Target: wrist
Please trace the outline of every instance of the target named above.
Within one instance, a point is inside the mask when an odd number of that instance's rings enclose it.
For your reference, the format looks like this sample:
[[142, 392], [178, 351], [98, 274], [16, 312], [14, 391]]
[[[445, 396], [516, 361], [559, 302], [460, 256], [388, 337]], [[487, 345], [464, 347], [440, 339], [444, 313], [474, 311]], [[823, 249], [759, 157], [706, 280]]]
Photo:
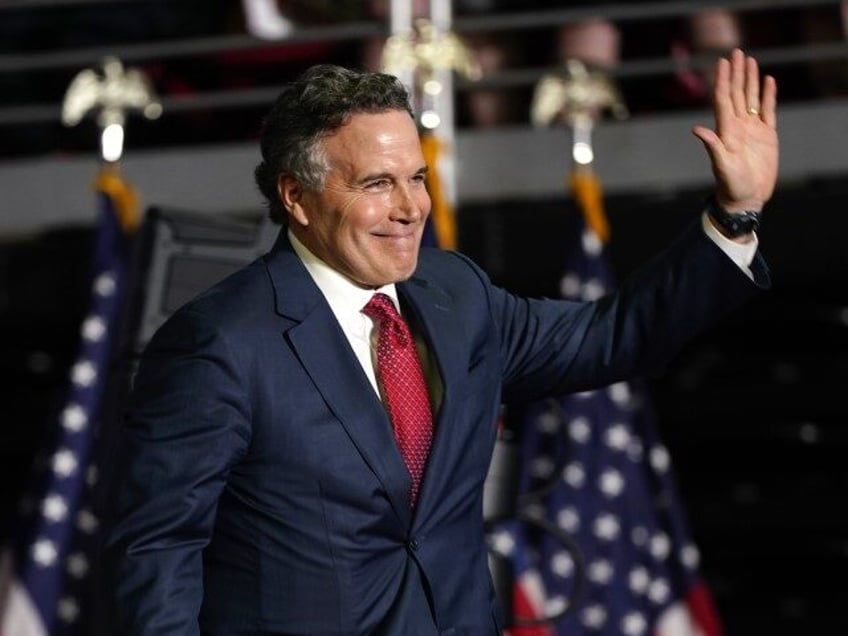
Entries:
[[761, 213], [759, 207], [747, 209], [738, 209], [735, 205], [732, 212], [720, 203], [715, 195], [711, 195], [706, 201], [706, 211], [712, 223], [721, 234], [732, 239], [749, 236], [760, 228], [761, 220]]

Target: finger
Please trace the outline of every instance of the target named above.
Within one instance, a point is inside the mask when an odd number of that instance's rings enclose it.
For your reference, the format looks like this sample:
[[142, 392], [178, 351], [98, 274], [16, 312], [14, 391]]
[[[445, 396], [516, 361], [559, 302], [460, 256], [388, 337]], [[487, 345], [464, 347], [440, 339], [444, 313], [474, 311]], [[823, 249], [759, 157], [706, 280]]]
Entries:
[[702, 141], [713, 163], [717, 164], [719, 158], [724, 151], [724, 145], [718, 135], [713, 131], [703, 126], [693, 126], [692, 133]]
[[735, 116], [743, 117], [746, 113], [745, 92], [745, 54], [738, 48], [732, 51], [730, 63], [731, 68], [730, 73], [730, 94]]
[[716, 127], [719, 134], [725, 129], [728, 121], [734, 114], [734, 110], [732, 102], [730, 98], [730, 64], [727, 59], [722, 58], [717, 61], [715, 69], [714, 96], [714, 104], [716, 123]]
[[762, 107], [762, 118], [765, 123], [771, 127], [776, 129], [777, 125], [776, 107], [777, 95], [777, 84], [774, 77], [767, 75], [764, 80], [763, 84]]
[[758, 113], [761, 109], [760, 99], [759, 72], [758, 63], [754, 57], [746, 57], [745, 96], [746, 112], [752, 114], [750, 109], [755, 109]]

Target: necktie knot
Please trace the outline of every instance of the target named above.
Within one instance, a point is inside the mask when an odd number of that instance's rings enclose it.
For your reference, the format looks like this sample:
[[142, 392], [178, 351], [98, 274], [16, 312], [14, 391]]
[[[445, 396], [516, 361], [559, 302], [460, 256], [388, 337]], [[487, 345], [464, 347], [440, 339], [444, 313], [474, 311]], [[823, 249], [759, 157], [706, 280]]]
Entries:
[[375, 293], [362, 310], [368, 316], [381, 324], [381, 330], [385, 324], [388, 328], [392, 338], [398, 346], [404, 347], [408, 345], [410, 341], [410, 337], [408, 329], [403, 319], [398, 312], [391, 298], [387, 295], [383, 293]]

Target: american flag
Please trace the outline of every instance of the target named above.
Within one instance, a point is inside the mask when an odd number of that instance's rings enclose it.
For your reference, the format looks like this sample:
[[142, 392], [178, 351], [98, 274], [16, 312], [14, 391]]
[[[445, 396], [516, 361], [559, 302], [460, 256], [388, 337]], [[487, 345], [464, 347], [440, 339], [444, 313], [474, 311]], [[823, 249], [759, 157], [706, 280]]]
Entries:
[[[659, 438], [645, 393], [635, 382], [621, 382], [608, 387], [507, 410], [507, 427], [519, 434], [520, 472], [518, 491], [522, 519], [500, 523], [489, 533], [490, 548], [511, 562], [515, 579], [511, 636], [581, 635], [626, 636], [719, 636], [723, 630], [707, 589], [698, 573], [699, 553], [691, 537], [673, 477], [669, 453]], [[581, 219], [578, 228], [579, 244], [570, 249], [559, 292], [566, 299], [594, 300], [614, 288], [602, 241]]]
[[96, 182], [100, 208], [91, 282], [89, 311], [81, 326], [78, 354], [69, 372], [67, 396], [56, 420], [51, 444], [36, 462], [33, 484], [22, 503], [19, 528], [13, 545], [3, 553], [0, 574], [0, 636], [32, 636], [90, 634], [86, 612], [98, 522], [91, 505], [92, 488], [98, 477], [94, 460], [96, 435], [110, 382], [110, 375], [126, 280], [130, 248], [130, 232], [137, 218], [135, 193], [116, 173], [105, 167]]

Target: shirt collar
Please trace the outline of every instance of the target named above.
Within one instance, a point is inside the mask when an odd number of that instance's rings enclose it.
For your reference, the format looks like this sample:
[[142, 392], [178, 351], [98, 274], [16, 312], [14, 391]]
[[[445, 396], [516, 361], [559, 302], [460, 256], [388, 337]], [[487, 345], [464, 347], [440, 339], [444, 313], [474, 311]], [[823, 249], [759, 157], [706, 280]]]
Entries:
[[375, 293], [380, 292], [385, 294], [392, 298], [396, 308], [400, 311], [399, 301], [395, 284], [389, 284], [376, 289], [365, 289], [354, 284], [347, 278], [311, 252], [289, 229], [288, 236], [294, 250], [303, 263], [312, 278], [328, 302], [338, 321], [344, 325], [355, 315], [363, 315], [359, 313]]

